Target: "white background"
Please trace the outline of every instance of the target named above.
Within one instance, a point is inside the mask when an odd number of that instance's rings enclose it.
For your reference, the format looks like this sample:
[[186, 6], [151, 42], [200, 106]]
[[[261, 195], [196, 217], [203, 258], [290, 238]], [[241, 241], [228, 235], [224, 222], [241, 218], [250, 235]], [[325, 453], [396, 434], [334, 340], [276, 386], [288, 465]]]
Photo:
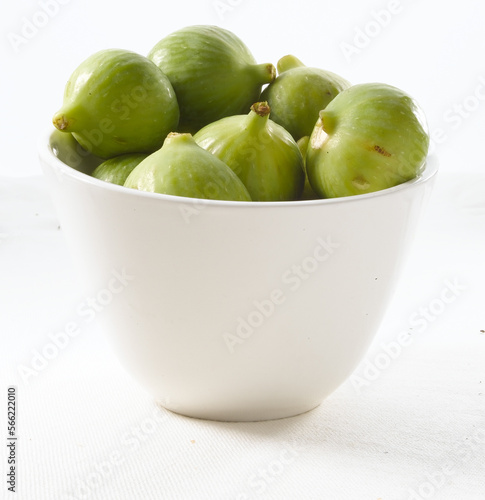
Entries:
[[[146, 0], [134, 2], [91, 0], [51, 1], [48, 18], [40, 1], [17, 0], [0, 4], [0, 340], [0, 437], [6, 425], [6, 385], [18, 385], [19, 478], [17, 495], [6, 492], [4, 453], [0, 453], [0, 497], [28, 500], [263, 499], [410, 500], [415, 498], [483, 500], [485, 451], [485, 334], [484, 301], [485, 207], [485, 30], [485, 4], [482, 0], [442, 1], [267, 1], [243, 0], [159, 2]], [[157, 408], [120, 367], [93, 321], [34, 377], [21, 377], [18, 367], [30, 365], [34, 356], [50, 342], [49, 334], [62, 331], [69, 321], [80, 321], [75, 309], [84, 300], [37, 159], [36, 140], [50, 125], [52, 115], [61, 104], [65, 82], [78, 64], [93, 52], [114, 46], [146, 54], [162, 36], [189, 24], [218, 24], [241, 36], [259, 62], [275, 62], [290, 52], [307, 64], [336, 72], [354, 83], [378, 81], [395, 85], [413, 95], [425, 110], [433, 139], [432, 148], [441, 165], [438, 183], [394, 299], [369, 354], [352, 377], [319, 408], [300, 417], [273, 422], [225, 424], [178, 417]], [[404, 330], [411, 339], [387, 365], [373, 373], [371, 369]], [[46, 24], [34, 30], [25, 27], [34, 21]], [[445, 289], [450, 302], [440, 301]]]

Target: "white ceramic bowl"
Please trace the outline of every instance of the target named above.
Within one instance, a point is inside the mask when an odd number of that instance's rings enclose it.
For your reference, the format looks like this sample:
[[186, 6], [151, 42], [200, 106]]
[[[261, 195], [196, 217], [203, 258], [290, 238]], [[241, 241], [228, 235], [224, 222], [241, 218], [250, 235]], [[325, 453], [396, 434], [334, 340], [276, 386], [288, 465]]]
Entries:
[[422, 175], [402, 185], [376, 193], [336, 199], [289, 202], [234, 202], [198, 200], [136, 191], [94, 179], [87, 174], [98, 161], [85, 155], [67, 135], [51, 130], [40, 140], [40, 158], [67, 241], [84, 279], [85, 293], [97, 301], [90, 314], [100, 321], [125, 369], [163, 406], [178, 413], [199, 418], [233, 421], [265, 420], [293, 416], [316, 407], [349, 376], [362, 359], [378, 329], [397, 282], [437, 170], [436, 160], [430, 157]]

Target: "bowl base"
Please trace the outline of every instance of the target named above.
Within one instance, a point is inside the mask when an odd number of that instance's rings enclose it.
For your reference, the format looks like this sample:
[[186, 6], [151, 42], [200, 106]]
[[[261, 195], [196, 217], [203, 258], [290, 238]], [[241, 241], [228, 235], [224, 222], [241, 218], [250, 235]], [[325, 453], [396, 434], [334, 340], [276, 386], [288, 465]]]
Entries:
[[172, 407], [161, 401], [155, 400], [156, 405], [160, 408], [168, 411], [179, 416], [202, 420], [222, 422], [256, 422], [277, 420], [294, 417], [311, 411], [319, 407], [322, 403], [313, 404], [308, 407], [294, 407], [283, 410], [271, 409], [265, 410], [261, 409], [255, 410], [220, 410], [216, 411], [208, 409], [206, 410], [183, 410], [179, 407]]

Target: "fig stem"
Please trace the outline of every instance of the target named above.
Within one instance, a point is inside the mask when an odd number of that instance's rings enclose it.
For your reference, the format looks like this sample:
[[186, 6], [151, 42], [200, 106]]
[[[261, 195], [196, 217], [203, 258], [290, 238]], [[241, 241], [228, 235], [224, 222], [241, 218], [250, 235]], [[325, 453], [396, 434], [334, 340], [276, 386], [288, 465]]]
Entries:
[[183, 143], [190, 144], [194, 143], [195, 145], [195, 141], [191, 133], [180, 132], [170, 132], [166, 137], [163, 144], [164, 146], [167, 145], [174, 143], [178, 143], [182, 144]]
[[270, 108], [267, 102], [259, 102], [253, 104], [249, 113], [247, 117], [247, 128], [255, 130], [261, 130], [265, 128], [270, 114]]
[[54, 126], [59, 130], [62, 131], [68, 131], [69, 127], [71, 126], [72, 122], [66, 115], [60, 112], [59, 112], [54, 115], [54, 116], [52, 121]]
[[250, 65], [251, 69], [257, 77], [257, 81], [261, 84], [268, 84], [274, 81], [276, 77], [276, 69], [274, 65], [270, 63], [264, 63], [260, 64]]
[[280, 74], [291, 69], [299, 67], [305, 67], [305, 64], [295, 56], [294, 57], [292, 54], [281, 57], [277, 64], [278, 74]]
[[269, 115], [271, 110], [270, 107], [266, 101], [262, 102], [258, 102], [253, 104], [250, 109], [255, 112], [258, 116], [263, 117]]

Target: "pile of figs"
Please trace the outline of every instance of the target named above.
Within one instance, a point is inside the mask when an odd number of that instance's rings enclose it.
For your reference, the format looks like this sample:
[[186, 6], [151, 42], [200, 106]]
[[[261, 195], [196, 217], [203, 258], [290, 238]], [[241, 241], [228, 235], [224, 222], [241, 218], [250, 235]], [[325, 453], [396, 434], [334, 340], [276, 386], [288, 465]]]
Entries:
[[292, 54], [284, 56], [274, 65], [270, 63], [258, 64], [245, 44], [234, 33], [216, 26], [194, 25], [175, 31], [158, 42], [145, 57], [129, 50], [109, 49], [92, 54], [76, 68], [66, 85], [62, 107], [53, 117], [53, 124], [58, 130], [71, 134], [83, 149], [100, 158], [100, 164], [91, 174], [98, 179], [139, 190], [195, 198], [240, 201], [289, 201], [349, 196], [373, 192], [400, 184], [416, 177], [423, 167], [428, 153], [429, 135], [423, 111], [413, 98], [398, 88], [382, 83], [362, 83], [353, 85], [339, 75], [319, 68], [308, 67]]

